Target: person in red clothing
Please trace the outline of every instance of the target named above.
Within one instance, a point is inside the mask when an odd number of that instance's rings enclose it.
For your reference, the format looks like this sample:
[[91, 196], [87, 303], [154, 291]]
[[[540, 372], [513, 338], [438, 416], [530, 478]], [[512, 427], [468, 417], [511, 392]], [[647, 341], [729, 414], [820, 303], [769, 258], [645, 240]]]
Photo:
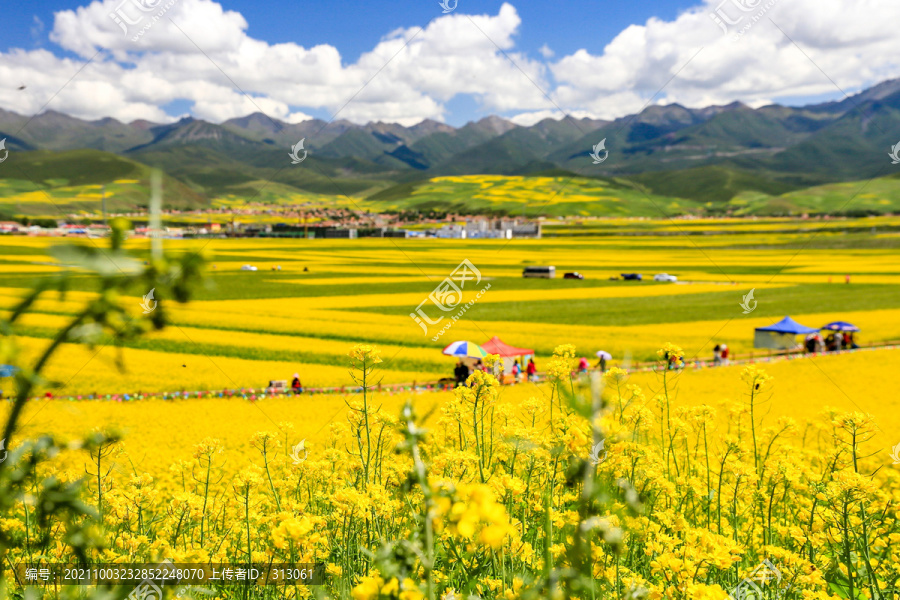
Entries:
[[852, 333], [844, 332], [843, 335], [843, 345], [842, 343], [844, 349], [854, 349], [859, 347], [853, 339]]
[[526, 373], [529, 380], [534, 381], [536, 380], [536, 372], [537, 370], [533, 358], [530, 358], [528, 364], [526, 368]]

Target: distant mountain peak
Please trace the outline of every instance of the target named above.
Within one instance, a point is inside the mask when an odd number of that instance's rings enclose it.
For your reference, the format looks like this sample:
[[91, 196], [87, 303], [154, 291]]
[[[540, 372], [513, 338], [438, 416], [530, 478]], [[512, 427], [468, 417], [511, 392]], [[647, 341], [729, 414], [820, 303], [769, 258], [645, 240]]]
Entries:
[[251, 130], [256, 132], [272, 134], [282, 131], [286, 126], [286, 124], [261, 112], [255, 112], [243, 117], [230, 119], [222, 123], [223, 127], [231, 125], [243, 129]]
[[519, 126], [514, 123], [496, 115], [491, 115], [481, 119], [474, 124], [478, 126], [492, 131], [498, 135], [500, 135]]
[[425, 119], [409, 128], [411, 129], [429, 133], [440, 132], [450, 132], [455, 131], [455, 128], [444, 123], [431, 119]]

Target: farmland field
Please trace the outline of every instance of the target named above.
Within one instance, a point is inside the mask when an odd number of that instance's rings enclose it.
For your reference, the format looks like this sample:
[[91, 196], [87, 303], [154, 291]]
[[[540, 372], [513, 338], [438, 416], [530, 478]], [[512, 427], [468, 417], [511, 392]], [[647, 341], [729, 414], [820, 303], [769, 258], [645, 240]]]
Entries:
[[[272, 429], [277, 421], [295, 424], [292, 435], [298, 439], [307, 439], [309, 448], [323, 447], [329, 436], [328, 426], [345, 419], [347, 393], [316, 396], [310, 401], [286, 397], [268, 399], [255, 403], [229, 398], [192, 399], [168, 401], [158, 399], [141, 402], [89, 402], [35, 403], [25, 414], [25, 436], [51, 431], [73, 438], [83, 436], [98, 426], [119, 428], [125, 437], [124, 445], [133, 459], [142, 456], [159, 438], [172, 440], [153, 460], [144, 463], [144, 469], [155, 477], [162, 477], [174, 461], [188, 457], [199, 440], [209, 437], [220, 438], [227, 448], [229, 459], [236, 462], [249, 459], [255, 450], [245, 443], [258, 431]], [[900, 430], [900, 403], [896, 400], [894, 374], [900, 370], [900, 351], [879, 350], [842, 356], [827, 356], [811, 361], [775, 362], [765, 368], [775, 379], [773, 398], [765, 407], [765, 420], [774, 422], [781, 417], [793, 418], [800, 422], [817, 417], [826, 407], [841, 411], [861, 410], [873, 414], [881, 430], [875, 441], [886, 445], [895, 441], [882, 433]], [[736, 365], [683, 372], [675, 382], [681, 405], [691, 406], [739, 401], [742, 395], [739, 384], [742, 367]], [[389, 414], [398, 414], [405, 401], [410, 400], [423, 415], [451, 401], [453, 392], [405, 392], [375, 394], [376, 401]], [[545, 398], [551, 396], [551, 387], [544, 382], [538, 385], [523, 383], [503, 389], [500, 400], [517, 407], [532, 397]], [[633, 374], [627, 383], [639, 385], [649, 394], [662, 387], [660, 373]], [[852, 382], [860, 378], [872, 383], [870, 391], [860, 395]], [[722, 418], [721, 427], [727, 429], [727, 419]]]
[[[848, 581], [878, 591], [899, 575], [893, 545], [870, 542], [862, 520], [889, 540], [899, 537], [893, 500], [900, 484], [888, 453], [900, 424], [896, 376], [900, 367], [900, 279], [895, 218], [842, 221], [588, 221], [557, 225], [559, 236], [535, 240], [301, 240], [255, 239], [165, 240], [163, 249], [174, 259], [196, 250], [208, 255], [205, 282], [185, 305], [159, 287], [147, 318], [147, 289], [133, 287], [125, 297], [97, 292], [98, 277], [71, 270], [66, 294], [44, 293], [13, 326], [17, 365], [33, 364], [58, 332], [88, 306], [121, 303], [134, 324], [164, 313], [168, 327], [116, 343], [105, 333], [91, 344], [62, 343], [21, 412], [10, 455], [25, 441], [52, 431], [53, 463], [39, 467], [47, 480], [82, 485], [79, 497], [104, 526], [105, 541], [53, 532], [54, 545], [30, 538], [38, 513], [23, 499], [0, 527], [16, 543], [15, 560], [64, 560], [76, 546], [95, 562], [260, 563], [321, 564], [325, 586], [290, 585], [250, 592], [250, 598], [447, 599], [470, 597], [510, 600], [545, 598], [545, 573], [582, 589], [571, 598], [722, 599], [763, 560], [776, 559], [796, 598], [840, 599]], [[48, 253], [50, 246], [69, 241], [85, 247], [97, 270], [111, 276], [154, 263], [146, 240], [124, 242], [135, 263], [97, 250], [106, 240], [60, 240], [0, 236], [0, 308], [5, 319], [29, 289], [69, 268]], [[440, 353], [453, 340], [484, 342], [495, 335], [514, 346], [534, 349], [542, 381], [505, 385], [481, 371], [455, 391], [428, 390], [429, 383], [451, 375], [455, 360]], [[791, 360], [753, 349], [753, 329], [788, 316], [813, 327], [840, 319], [860, 326], [857, 342], [879, 347]], [[593, 360], [598, 349], [614, 356], [593, 392], [572, 372], [581, 355]], [[262, 394], [269, 380], [288, 379], [298, 372], [306, 394]], [[432, 293], [464, 263], [462, 298]], [[728, 343], [737, 364], [713, 367], [704, 364], [719, 343]], [[556, 279], [523, 279], [527, 265], [555, 265]], [[684, 370], [647, 369], [665, 353], [684, 359]], [[572, 492], [576, 475], [599, 487], [588, 497]], [[222, 599], [243, 598], [240, 586], [221, 585], [214, 592]], [[583, 563], [591, 577], [581, 584], [565, 565]], [[678, 283], [654, 282], [654, 273], [677, 275]], [[747, 313], [741, 305], [752, 289], [756, 305]], [[433, 562], [417, 563], [416, 552], [434, 552]], [[587, 510], [602, 510], [599, 522], [582, 519]], [[622, 273], [642, 273], [644, 281], [622, 281]], [[588, 523], [588, 551], [577, 539]], [[432, 323], [412, 317], [422, 305]], [[596, 420], [588, 401], [604, 403]], [[560, 277], [577, 270], [583, 281]]]
[[[348, 345], [360, 342], [380, 344], [385, 354], [384, 383], [430, 382], [451, 374], [454, 361], [441, 355], [440, 349], [455, 339], [483, 343], [495, 334], [511, 345], [535, 349], [539, 368], [560, 342], [572, 343], [586, 357], [605, 349], [617, 360], [652, 361], [661, 340], [678, 342], [692, 358], [708, 359], [714, 344], [725, 343], [738, 355], [752, 351], [753, 329], [789, 315], [805, 325], [818, 326], [834, 320], [850, 321], [862, 328], [859, 341], [870, 343], [900, 340], [900, 267], [895, 258], [899, 236], [888, 228], [891, 219], [870, 220], [849, 233], [831, 224], [815, 232], [728, 235], [730, 229], [747, 227], [739, 221], [709, 223], [711, 236], [619, 235], [503, 241], [419, 240], [168, 240], [165, 250], [176, 253], [200, 247], [212, 254], [208, 284], [188, 306], [156, 297], [176, 326], [125, 345], [126, 374], [110, 368], [116, 349], [99, 344], [99, 353], [76, 346], [67, 347], [51, 365], [50, 377], [67, 383], [61, 395], [264, 387], [270, 379], [285, 379], [297, 371], [307, 387], [347, 385], [344, 361]], [[463, 289], [463, 304], [485, 286], [491, 286], [453, 327], [436, 340], [438, 325], [426, 332], [409, 316], [464, 259], [479, 270], [483, 283]], [[10, 308], [34, 279], [58, 270], [45, 251], [52, 242], [42, 238], [0, 237], [0, 308]], [[65, 300], [47, 296], [19, 326], [24, 352], [34, 352], [80, 303], [92, 299], [92, 282], [87, 276], [75, 276]], [[555, 280], [522, 279], [523, 266], [554, 264], [559, 275]], [[759, 306], [745, 315], [739, 303], [752, 288]], [[653, 275], [662, 271], [679, 277], [677, 284], [653, 282]], [[642, 282], [609, 280], [627, 272], [642, 272]], [[133, 241], [129, 248], [146, 257], [147, 242]], [[669, 223], [667, 228], [675, 233], [698, 225]], [[584, 280], [561, 279], [566, 271], [582, 272]], [[133, 300], [134, 316], [140, 315], [141, 297]], [[638, 221], [633, 231], [648, 231], [648, 223]], [[256, 265], [258, 272], [240, 271], [244, 264]], [[857, 241], [860, 248], [833, 252]], [[872, 236], [871, 227], [880, 227], [887, 232]]]

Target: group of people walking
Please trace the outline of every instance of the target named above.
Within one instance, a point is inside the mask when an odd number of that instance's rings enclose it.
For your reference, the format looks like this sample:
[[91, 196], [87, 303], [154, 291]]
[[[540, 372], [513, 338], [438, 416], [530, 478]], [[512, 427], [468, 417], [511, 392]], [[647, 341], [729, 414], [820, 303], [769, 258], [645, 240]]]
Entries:
[[819, 333], [810, 334], [805, 341], [805, 348], [808, 353], [835, 352], [848, 349], [855, 349], [859, 347], [855, 340], [852, 332], [835, 332], [829, 334], [823, 339]]
[[[460, 359], [457, 364], [454, 370], [454, 374], [457, 387], [466, 385], [466, 382], [473, 371], [481, 371], [488, 372], [488, 368], [479, 358], [475, 363], [472, 368]], [[537, 381], [537, 368], [533, 358], [529, 358], [528, 362], [524, 368], [524, 373], [527, 377], [529, 381]], [[521, 380], [523, 373], [523, 369], [519, 359], [516, 358], [511, 367], [512, 383], [517, 383]], [[495, 366], [493, 374], [501, 381], [505, 380], [506, 370], [501, 360]]]
[[[590, 363], [586, 357], [580, 357], [578, 365], [578, 371], [583, 374], [588, 372], [590, 369]], [[601, 373], [606, 371], [607, 362], [605, 356], [600, 356], [598, 363], [594, 367], [595, 370], [599, 370]]]

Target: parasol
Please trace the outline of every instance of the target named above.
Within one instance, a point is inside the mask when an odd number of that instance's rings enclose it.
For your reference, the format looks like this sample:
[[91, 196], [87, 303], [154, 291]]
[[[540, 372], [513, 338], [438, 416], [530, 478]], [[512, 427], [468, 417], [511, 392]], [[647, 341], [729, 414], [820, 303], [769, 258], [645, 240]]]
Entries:
[[488, 353], [478, 345], [469, 341], [457, 341], [444, 348], [442, 352], [445, 355], [463, 358], [482, 358], [486, 357]]

